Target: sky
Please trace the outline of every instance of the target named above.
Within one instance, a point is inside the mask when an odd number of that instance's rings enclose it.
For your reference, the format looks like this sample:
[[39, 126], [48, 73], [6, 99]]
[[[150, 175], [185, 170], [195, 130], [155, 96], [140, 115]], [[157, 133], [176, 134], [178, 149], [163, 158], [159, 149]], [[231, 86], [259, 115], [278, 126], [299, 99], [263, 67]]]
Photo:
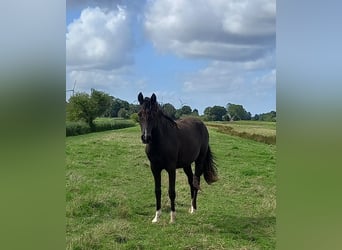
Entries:
[[[242, 0], [141, 0], [137, 1], [113, 0], [75, 0], [67, 1], [66, 26], [66, 90], [73, 89], [76, 80], [75, 92], [90, 92], [91, 88], [103, 91], [115, 97], [137, 104], [137, 96], [140, 91], [146, 96], [156, 93], [159, 103], [172, 103], [177, 109], [184, 105], [188, 105], [202, 114], [206, 107], [217, 105], [226, 107], [227, 103], [240, 104], [249, 112], [253, 114], [265, 113], [276, 109], [276, 60], [275, 56], [276, 34], [276, 0], [256, 0], [252, 1]], [[66, 91], [66, 99], [70, 97], [72, 91]]]

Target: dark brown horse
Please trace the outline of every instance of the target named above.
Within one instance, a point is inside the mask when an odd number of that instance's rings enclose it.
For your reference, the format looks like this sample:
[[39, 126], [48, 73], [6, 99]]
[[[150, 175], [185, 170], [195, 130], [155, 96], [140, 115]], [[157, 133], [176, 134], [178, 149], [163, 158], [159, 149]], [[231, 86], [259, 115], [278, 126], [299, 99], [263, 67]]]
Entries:
[[[169, 180], [169, 187], [168, 192], [171, 203], [171, 217], [170, 222], [175, 222], [175, 190], [176, 168], [183, 168], [186, 175], [190, 186], [191, 198], [192, 198], [190, 212], [193, 213], [197, 207], [196, 203], [197, 193], [200, 188], [200, 177], [203, 173], [206, 183], [211, 184], [217, 180], [217, 175], [216, 168], [209, 145], [209, 135], [206, 127], [200, 120], [193, 118], [187, 118], [176, 122], [163, 112], [157, 102], [155, 94], [152, 94], [151, 98], [145, 97], [140, 92], [138, 98], [141, 108], [138, 114], [142, 133], [141, 138], [142, 142], [146, 145], [146, 154], [149, 160], [155, 183], [156, 209], [156, 213], [152, 222], [158, 222], [161, 212], [161, 172], [164, 168], [168, 172]], [[191, 166], [191, 162], [195, 162], [195, 173], [193, 174]]]

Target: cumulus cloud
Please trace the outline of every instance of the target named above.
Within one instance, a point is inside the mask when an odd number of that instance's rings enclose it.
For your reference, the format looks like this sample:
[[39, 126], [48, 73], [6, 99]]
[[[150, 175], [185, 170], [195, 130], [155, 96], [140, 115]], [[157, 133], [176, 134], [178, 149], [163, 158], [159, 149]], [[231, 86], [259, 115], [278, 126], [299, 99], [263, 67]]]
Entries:
[[92, 8], [88, 7], [82, 11], [80, 17], [68, 25], [66, 37], [66, 63], [68, 68], [73, 70], [96, 69], [106, 69], [108, 70], [118, 68], [131, 63], [133, 61], [131, 53], [134, 45], [132, 37], [129, 18], [125, 9], [119, 7], [114, 10], [102, 9], [98, 7]]
[[230, 103], [245, 104], [249, 111], [257, 113], [258, 108], [256, 104], [267, 102], [275, 105], [276, 77], [276, 72], [275, 68], [271, 69], [268, 68], [269, 65], [273, 65], [273, 57], [269, 56], [262, 60], [261, 59], [254, 62], [242, 62], [238, 63], [234, 62], [218, 61], [213, 61], [206, 67], [185, 76], [182, 86], [182, 91], [185, 96], [189, 96], [189, 100], [194, 98], [190, 98], [196, 95], [196, 100], [192, 100], [193, 102], [199, 99], [198, 105], [204, 104], [211, 107], [211, 103]]
[[275, 21], [276, 13], [275, 0], [259, 0], [251, 1], [243, 0], [239, 1], [219, 0], [198, 0], [195, 5], [193, 1], [181, 0], [174, 1], [164, 0], [158, 0], [149, 2], [146, 12], [144, 25], [147, 34], [154, 44], [155, 47], [162, 51], [168, 51], [183, 56], [193, 58], [205, 58], [229, 61], [243, 61], [254, 60], [263, 56], [275, 47]]
[[246, 93], [251, 91], [251, 87], [256, 88], [263, 86], [264, 89], [275, 87], [276, 80], [275, 77], [275, 59], [274, 54], [269, 54], [269, 55], [254, 61], [240, 62], [213, 61], [206, 67], [187, 75], [183, 83], [183, 91], [188, 92], [200, 92], [213, 93], [230, 92], [228, 93], [237, 92], [241, 92]]

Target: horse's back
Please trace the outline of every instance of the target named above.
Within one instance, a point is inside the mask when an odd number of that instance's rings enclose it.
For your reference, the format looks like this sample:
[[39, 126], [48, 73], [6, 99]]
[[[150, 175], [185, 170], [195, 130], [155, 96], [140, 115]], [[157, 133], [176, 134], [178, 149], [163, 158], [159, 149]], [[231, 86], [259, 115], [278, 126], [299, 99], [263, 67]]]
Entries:
[[188, 118], [182, 119], [177, 121], [177, 124], [180, 131], [187, 137], [202, 137], [199, 139], [206, 139], [208, 136], [208, 132], [206, 128], [206, 127], [202, 121], [196, 118], [190, 117]]

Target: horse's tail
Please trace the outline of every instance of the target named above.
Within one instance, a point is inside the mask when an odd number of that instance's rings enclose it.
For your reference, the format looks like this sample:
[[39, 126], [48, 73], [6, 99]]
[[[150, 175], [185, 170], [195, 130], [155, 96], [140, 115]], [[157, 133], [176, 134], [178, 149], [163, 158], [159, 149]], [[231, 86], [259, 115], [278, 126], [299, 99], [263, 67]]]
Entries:
[[208, 146], [207, 155], [206, 155], [203, 166], [203, 173], [205, 181], [209, 184], [213, 184], [212, 183], [217, 181], [218, 180], [216, 163], [215, 163], [213, 154], [212, 153], [209, 144]]

